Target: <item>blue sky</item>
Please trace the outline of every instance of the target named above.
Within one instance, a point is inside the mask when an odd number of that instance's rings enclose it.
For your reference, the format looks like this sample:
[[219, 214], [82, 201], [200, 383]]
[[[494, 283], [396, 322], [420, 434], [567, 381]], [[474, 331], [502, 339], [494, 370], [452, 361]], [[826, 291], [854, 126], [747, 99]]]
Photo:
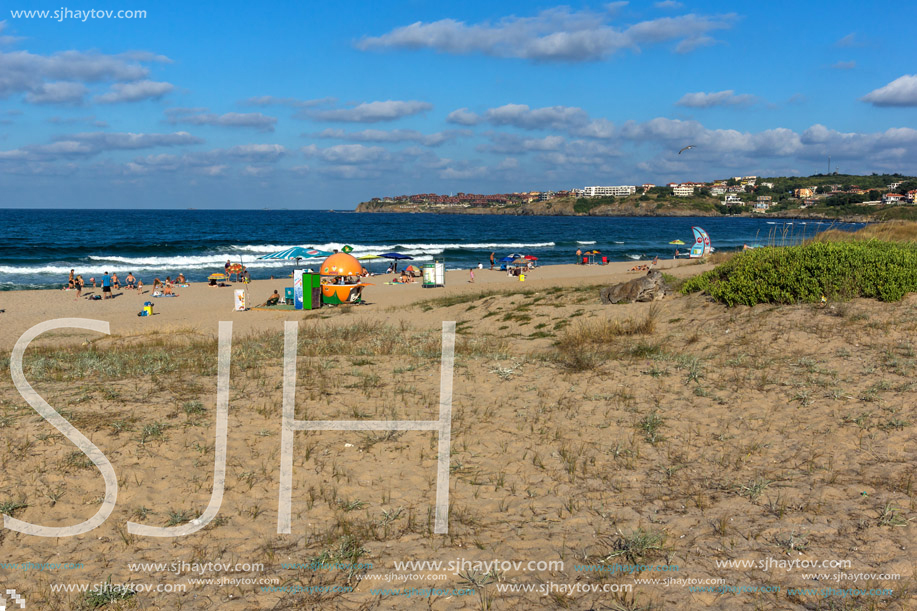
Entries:
[[[917, 17], [917, 7], [901, 2], [743, 3], [673, 1], [558, 4], [518, 2], [388, 2], [221, 4], [97, 0], [68, 10], [146, 11], [145, 18], [27, 18], [10, 11], [62, 9], [62, 5], [12, 1], [0, 16], [0, 207], [349, 208], [370, 197], [423, 192], [504, 192], [756, 175], [809, 174], [826, 170], [828, 154], [843, 173], [914, 172], [917, 159], [917, 43], [907, 28]], [[677, 150], [689, 143], [698, 147], [678, 157]]]

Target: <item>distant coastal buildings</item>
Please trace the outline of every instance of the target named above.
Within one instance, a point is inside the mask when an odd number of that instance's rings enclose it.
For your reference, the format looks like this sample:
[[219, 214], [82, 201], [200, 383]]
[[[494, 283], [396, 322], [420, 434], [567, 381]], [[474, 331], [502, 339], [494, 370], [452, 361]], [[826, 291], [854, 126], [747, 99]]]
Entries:
[[[855, 184], [833, 184], [826, 181], [827, 176], [817, 174], [817, 184], [808, 184], [798, 177], [771, 178], [759, 183], [758, 176], [748, 175], [716, 180], [711, 182], [670, 182], [661, 187], [651, 182], [638, 185], [594, 185], [581, 188], [489, 194], [467, 193], [462, 192], [446, 195], [427, 193], [373, 198], [360, 206], [367, 210], [410, 211], [464, 209], [492, 209], [511, 213], [516, 209], [532, 210], [530, 205], [541, 206], [541, 210], [550, 210], [555, 199], [565, 206], [575, 201], [624, 199], [665, 201], [667, 197], [686, 198], [686, 205], [695, 205], [699, 202], [720, 206], [720, 213], [736, 207], [749, 207], [753, 212], [764, 213], [779, 205], [785, 210], [787, 206], [805, 208], [822, 204], [827, 206], [852, 204], [885, 205], [917, 204], [917, 183], [912, 179], [891, 181], [877, 185], [874, 177], [858, 177], [869, 187], [861, 188]], [[588, 210], [604, 203], [583, 203], [581, 210]], [[678, 201], [669, 199], [668, 206], [679, 206]], [[841, 178], [835, 174], [831, 178]]]

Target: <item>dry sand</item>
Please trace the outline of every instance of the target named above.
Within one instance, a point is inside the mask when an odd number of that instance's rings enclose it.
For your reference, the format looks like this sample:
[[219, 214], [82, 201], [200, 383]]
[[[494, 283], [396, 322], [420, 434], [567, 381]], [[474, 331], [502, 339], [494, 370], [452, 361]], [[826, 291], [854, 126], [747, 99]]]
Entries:
[[[34, 389], [107, 454], [119, 478], [118, 506], [104, 524], [88, 534], [51, 540], [0, 530], [2, 562], [83, 563], [80, 568], [31, 571], [0, 568], [4, 586], [25, 594], [29, 609], [89, 609], [105, 600], [52, 590], [53, 584], [151, 584], [186, 592], [142, 592], [103, 609], [775, 609], [798, 610], [913, 609], [917, 515], [915, 403], [917, 296], [892, 305], [862, 300], [819, 308], [806, 305], [726, 308], [698, 295], [668, 297], [660, 302], [602, 306], [596, 285], [637, 276], [617, 263], [607, 267], [558, 266], [538, 269], [522, 283], [496, 272], [449, 272], [446, 289], [379, 285], [367, 288], [368, 305], [295, 312], [232, 312], [232, 290], [193, 286], [174, 299], [158, 299], [153, 319], [135, 316], [146, 296], [127, 294], [109, 302], [74, 302], [72, 292], [0, 292], [0, 465], [0, 506], [20, 520], [55, 526], [73, 524], [95, 514], [105, 487], [97, 470], [24, 402], [11, 383], [7, 356], [17, 337], [33, 324], [61, 316], [108, 320], [113, 336], [64, 331], [41, 337], [26, 358], [26, 373]], [[438, 414], [441, 320], [457, 321], [448, 535], [433, 534], [437, 438], [430, 432], [296, 432], [291, 535], [277, 535], [282, 375], [282, 321], [301, 320], [296, 395], [298, 419], [425, 420]], [[234, 321], [226, 493], [217, 519], [201, 532], [172, 540], [127, 534], [126, 521], [162, 526], [199, 516], [210, 499], [214, 457], [217, 324], [221, 319]], [[562, 561], [544, 570], [394, 570], [395, 561]], [[262, 564], [223, 571], [130, 570], [136, 562]], [[373, 594], [371, 589], [474, 588], [475, 594], [438, 593], [431, 598]], [[669, 579], [773, 591], [698, 592]], [[283, 566], [316, 561], [372, 564], [352, 571]], [[267, 592], [266, 585], [353, 588], [353, 592]], [[257, 281], [249, 288], [252, 302], [261, 302], [284, 281]], [[847, 568], [787, 568], [788, 561], [849, 561]], [[892, 594], [848, 596], [825, 588], [891, 589]], [[614, 565], [641, 564], [668, 569], [623, 573]], [[688, 264], [668, 271], [683, 278], [705, 268]], [[249, 583], [189, 583], [198, 577]], [[737, 559], [753, 566], [717, 566]]]
[[[115, 299], [89, 301], [87, 295], [102, 295], [101, 288], [84, 288], [82, 299], [76, 300], [75, 291], [0, 291], [0, 308], [6, 311], [0, 315], [0, 350], [9, 350], [22, 333], [35, 324], [51, 319], [69, 317], [108, 320], [112, 335], [130, 336], [154, 331], [162, 333], [189, 332], [216, 336], [218, 320], [231, 320], [237, 333], [281, 329], [283, 320], [302, 319], [303, 312], [262, 311], [234, 312], [234, 290], [247, 285], [230, 282], [228, 287], [213, 288], [204, 283], [193, 283], [187, 288], [176, 288], [177, 298], [151, 298], [152, 289], [148, 284], [141, 295], [135, 290], [114, 290]], [[375, 285], [365, 290], [366, 305], [359, 308], [361, 314], [378, 315], [417, 301], [489, 288], [518, 288], [519, 280], [497, 270], [475, 270], [475, 283], [469, 283], [470, 273], [465, 270], [447, 272], [446, 287], [423, 289], [419, 280], [412, 284], [385, 284], [398, 276], [389, 274], [372, 277], [366, 280]], [[526, 275], [525, 287], [563, 286], [587, 281], [594, 283], [621, 281], [640, 274], [628, 271], [635, 264], [622, 262], [599, 266], [563, 265], [540, 267]], [[247, 286], [249, 305], [263, 304], [276, 288], [282, 296], [285, 286], [291, 286], [291, 279], [255, 280]], [[51, 332], [41, 337], [36, 343], [63, 342], [92, 337], [93, 333], [73, 332]], [[153, 318], [136, 316], [146, 301], [153, 301], [155, 314]], [[685, 261], [661, 261], [658, 267], [664, 271]]]

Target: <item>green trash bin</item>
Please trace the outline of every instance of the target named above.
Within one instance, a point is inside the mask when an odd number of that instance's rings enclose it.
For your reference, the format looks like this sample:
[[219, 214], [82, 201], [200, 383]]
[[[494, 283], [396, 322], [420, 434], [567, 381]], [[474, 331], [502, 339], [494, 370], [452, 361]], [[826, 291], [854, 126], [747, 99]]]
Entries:
[[435, 264], [423, 264], [422, 267], [422, 287], [427, 288], [436, 286], [435, 279]]
[[322, 307], [321, 276], [318, 274], [303, 273], [303, 309], [308, 310], [317, 309]]

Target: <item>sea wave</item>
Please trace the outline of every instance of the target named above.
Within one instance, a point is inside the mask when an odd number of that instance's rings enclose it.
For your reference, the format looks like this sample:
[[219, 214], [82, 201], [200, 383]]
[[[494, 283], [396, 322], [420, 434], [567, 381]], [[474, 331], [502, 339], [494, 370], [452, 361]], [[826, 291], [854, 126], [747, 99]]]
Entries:
[[[458, 243], [418, 243], [412, 242], [381, 244], [347, 244], [352, 248], [355, 255], [368, 254], [379, 254], [393, 251], [405, 254], [437, 254], [447, 250], [458, 250], [498, 249], [515, 250], [530, 248], [543, 248], [556, 246], [554, 241], [547, 242], [480, 242]], [[229, 247], [233, 252], [248, 252], [258, 254], [267, 254], [295, 247], [310, 248], [326, 251], [341, 250], [346, 244], [335, 242], [333, 243], [285, 245], [266, 244], [262, 245], [249, 244], [245, 245], [233, 245]]]
[[593, 241], [577, 241], [577, 244], [588, 245], [593, 245], [597, 243], [595, 240], [591, 240]]
[[[101, 262], [95, 261], [91, 264], [77, 263], [62, 263], [42, 265], [4, 266], [0, 265], [0, 273], [12, 276], [62, 276], [65, 280], [71, 269], [75, 269], [77, 273], [86, 277], [102, 274], [106, 272], [122, 274], [132, 271], [135, 275], [153, 272], [176, 275], [180, 272], [186, 273], [205, 271], [221, 271], [226, 258], [213, 261], [203, 257], [196, 261], [187, 261], [191, 257], [138, 258], [134, 259], [123, 257], [126, 261], [116, 262], [110, 259], [105, 259]], [[262, 260], [254, 259], [243, 263], [249, 270], [293, 268], [293, 260]], [[318, 266], [324, 258], [300, 259], [299, 266], [303, 268]], [[433, 255], [419, 255], [413, 257], [413, 261], [433, 261]]]

